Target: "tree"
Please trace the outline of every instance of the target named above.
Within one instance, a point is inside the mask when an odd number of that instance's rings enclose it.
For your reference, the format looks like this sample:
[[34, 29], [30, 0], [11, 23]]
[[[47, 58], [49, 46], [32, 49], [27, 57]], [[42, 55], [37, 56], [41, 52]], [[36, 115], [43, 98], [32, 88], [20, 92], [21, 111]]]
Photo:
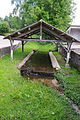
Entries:
[[6, 33], [8, 33], [10, 28], [8, 22], [6, 22], [2, 21], [1, 23], [0, 21], [0, 32], [1, 34]]
[[2, 20], [4, 19], [0, 17], [0, 22], [4, 21]]
[[21, 24], [22, 22], [18, 16], [14, 16], [10, 15], [9, 18], [7, 15], [4, 20], [5, 21], [7, 21], [9, 23], [10, 27], [10, 28], [15, 29], [20, 29], [21, 28]]
[[19, 15], [21, 19], [23, 24], [22, 26], [24, 27], [25, 23], [27, 25], [39, 20], [42, 19], [51, 24], [65, 31], [71, 21], [71, 16], [72, 10], [73, 6], [72, 8], [73, 3], [72, 0], [12, 0], [12, 3], [16, 5], [16, 9], [14, 10], [18, 11], [17, 10], [19, 11]]

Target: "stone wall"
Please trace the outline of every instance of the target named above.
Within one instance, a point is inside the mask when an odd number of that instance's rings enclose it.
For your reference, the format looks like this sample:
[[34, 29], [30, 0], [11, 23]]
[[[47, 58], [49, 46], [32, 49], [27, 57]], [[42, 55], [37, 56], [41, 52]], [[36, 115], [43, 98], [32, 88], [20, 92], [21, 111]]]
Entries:
[[[70, 65], [76, 68], [80, 71], [80, 54], [77, 53], [73, 51], [71, 51], [70, 60]], [[60, 45], [60, 49], [59, 52], [66, 58], [67, 51], [61, 46]]]
[[1, 48], [0, 51], [0, 58], [6, 55], [6, 54], [10, 54], [10, 47], [4, 47], [6, 48]]
[[[0, 58], [8, 54], [10, 54], [10, 49], [11, 49], [9, 45], [8, 47], [6, 47], [0, 48]], [[22, 45], [20, 41], [19, 43], [14, 44], [13, 46], [13, 50], [14, 50]]]
[[70, 64], [74, 66], [75, 67], [80, 71], [80, 55], [76, 53], [73, 51], [72, 50], [71, 55]]

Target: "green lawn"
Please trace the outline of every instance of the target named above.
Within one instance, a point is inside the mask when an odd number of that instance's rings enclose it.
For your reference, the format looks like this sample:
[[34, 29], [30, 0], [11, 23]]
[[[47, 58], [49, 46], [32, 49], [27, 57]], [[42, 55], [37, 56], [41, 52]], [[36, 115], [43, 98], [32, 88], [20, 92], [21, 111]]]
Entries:
[[58, 60], [62, 67], [62, 68], [59, 72], [55, 73], [56, 78], [59, 79], [59, 80], [64, 88], [63, 89], [66, 96], [67, 96], [75, 102], [73, 103], [76, 103], [80, 108], [80, 72], [79, 72], [74, 68], [67, 68], [63, 67], [65, 66], [65, 63], [63, 57], [58, 53], [55, 53], [56, 56]]
[[[26, 55], [33, 49], [40, 49], [38, 50], [42, 52], [46, 52], [50, 49], [53, 49], [54, 47], [54, 46], [50, 44], [46, 45], [40, 45], [37, 43], [32, 42], [28, 42], [25, 46], [25, 52], [23, 53], [21, 52], [21, 48], [16, 49], [16, 50], [14, 53], [14, 59], [12, 63], [10, 60], [10, 56], [8, 55], [0, 59], [0, 120], [79, 120], [80, 116], [76, 114], [75, 110], [73, 110], [71, 106], [63, 96], [61, 96], [54, 91], [54, 90], [49, 87], [44, 86], [42, 83], [35, 82], [30, 80], [27, 78], [23, 78], [20, 74], [19, 70], [16, 68], [16, 64]], [[74, 83], [73, 82], [73, 80], [71, 81], [71, 78], [69, 83], [68, 77], [72, 77], [67, 75], [65, 79], [66, 79], [66, 83], [60, 76], [60, 75], [64, 75], [61, 72], [56, 74], [58, 74], [58, 76], [62, 79], [60, 79], [64, 85], [66, 94], [69, 93], [71, 97], [72, 96], [72, 92], [68, 91], [66, 91], [67, 87], [70, 87], [71, 84], [69, 85], [70, 82]], [[73, 71], [72, 73], [70, 69], [71, 75], [74, 74]], [[60, 55], [56, 55], [59, 56], [61, 59], [61, 56]], [[75, 74], [78, 74], [76, 70]], [[72, 85], [75, 87], [75, 84]], [[76, 80], [74, 78], [75, 82]], [[78, 83], [79, 81], [77, 80], [77, 81]], [[76, 91], [75, 91], [76, 93], [78, 92]], [[78, 78], [77, 78], [76, 79], [80, 79]], [[75, 89], [77, 88], [73, 88]], [[68, 85], [67, 83], [68, 82]]]

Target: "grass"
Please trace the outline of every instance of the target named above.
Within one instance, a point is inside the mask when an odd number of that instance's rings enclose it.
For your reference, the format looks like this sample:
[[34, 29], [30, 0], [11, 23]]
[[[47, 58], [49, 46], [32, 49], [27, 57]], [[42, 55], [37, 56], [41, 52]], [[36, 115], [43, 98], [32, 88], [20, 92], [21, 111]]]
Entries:
[[64, 91], [65, 95], [72, 99], [74, 102], [75, 103], [80, 107], [80, 74], [76, 69], [72, 67], [73, 68], [65, 68], [64, 65], [65, 67], [65, 62], [63, 57], [58, 53], [55, 53], [56, 56], [58, 60], [62, 67], [62, 68], [59, 72], [55, 73], [56, 78], [59, 79], [59, 80], [62, 84], [64, 86], [63, 90], [64, 88]]
[[76, 114], [76, 113], [72, 108], [71, 106], [63, 96], [61, 96], [49, 87], [44, 86], [42, 83], [34, 82], [28, 79], [29, 78], [24, 78], [20, 75], [19, 71], [16, 67], [16, 64], [26, 55], [33, 49], [40, 49], [39, 51], [43, 52], [47, 52], [49, 49], [53, 49], [54, 48], [53, 45], [49, 44], [43, 46], [33, 42], [30, 42], [25, 45], [25, 52], [23, 53], [21, 52], [21, 48], [16, 49], [16, 50], [14, 53], [14, 59], [12, 63], [10, 60], [9, 55], [6, 56], [1, 59], [0, 60], [0, 120], [79, 120], [80, 116]]

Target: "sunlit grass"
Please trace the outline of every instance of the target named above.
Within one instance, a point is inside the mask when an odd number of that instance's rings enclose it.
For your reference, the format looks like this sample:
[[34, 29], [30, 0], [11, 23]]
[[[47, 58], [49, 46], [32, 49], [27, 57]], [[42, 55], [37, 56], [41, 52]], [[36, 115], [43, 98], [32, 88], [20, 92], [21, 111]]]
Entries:
[[66, 95], [67, 96], [71, 99], [77, 104], [78, 104], [79, 108], [80, 106], [80, 74], [76, 69], [72, 67], [73, 68], [66, 68], [65, 66], [65, 62], [63, 57], [58, 53], [56, 54], [55, 54], [59, 62], [62, 67], [62, 69], [56, 73], [55, 74], [55, 75], [63, 85], [64, 87], [64, 92]]
[[21, 48], [16, 49], [16, 50], [14, 53], [14, 59], [12, 63], [10, 60], [10, 56], [8, 55], [0, 59], [0, 120], [79, 120], [79, 117], [71, 107], [64, 97], [62, 97], [49, 87], [44, 86], [42, 83], [34, 82], [30, 80], [27, 79], [29, 78], [23, 78], [20, 74], [19, 70], [17, 69], [16, 64], [28, 54], [33, 49], [37, 49], [42, 52], [48, 52], [50, 48], [51, 49], [54, 49], [54, 47], [52, 44], [42, 45], [37, 44], [39, 43], [30, 42], [25, 45], [25, 49], [24, 53], [21, 52]]

